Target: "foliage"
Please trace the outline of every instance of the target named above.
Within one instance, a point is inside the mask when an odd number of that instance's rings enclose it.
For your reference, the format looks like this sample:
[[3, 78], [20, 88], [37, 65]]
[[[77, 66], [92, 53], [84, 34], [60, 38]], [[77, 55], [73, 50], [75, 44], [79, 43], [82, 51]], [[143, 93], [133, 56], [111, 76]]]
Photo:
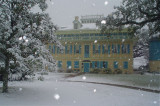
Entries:
[[113, 73], [114, 74], [122, 74], [124, 72], [120, 69], [115, 69]]
[[89, 72], [92, 73], [99, 73], [100, 71], [101, 70], [96, 68], [91, 71]]
[[122, 4], [120, 6], [116, 7], [115, 6], [116, 11], [109, 15], [106, 19], [106, 24], [104, 28], [103, 26], [103, 30], [107, 29], [111, 29], [118, 28], [120, 29], [124, 27], [128, 27], [129, 29], [131, 28], [135, 33], [136, 31], [135, 35], [139, 35], [139, 31], [142, 29], [147, 28], [149, 32], [148, 31], [148, 35], [153, 37], [155, 36], [159, 36], [160, 38], [160, 4], [160, 0], [123, 0]]
[[72, 69], [68, 69], [67, 68], [66, 73], [72, 73], [74, 71]]
[[[10, 61], [12, 61], [15, 66], [14, 70], [18, 72], [23, 74], [30, 73], [30, 71], [40, 70], [45, 69], [45, 67], [51, 68], [54, 70], [55, 65], [56, 67], [55, 61], [50, 53], [47, 49], [46, 47], [46, 43], [55, 43], [59, 46], [61, 46], [54, 35], [55, 26], [53, 24], [50, 19], [48, 14], [44, 13], [44, 11], [47, 7], [46, 0], [1, 0], [0, 3], [0, 27], [1, 25], [0, 32], [0, 52], [6, 57], [5, 64], [5, 69], [4, 73], [6, 77], [10, 71]], [[34, 6], [38, 5], [42, 11], [42, 13], [33, 13], [31, 10]], [[9, 78], [4, 78], [7, 79]]]
[[105, 69], [105, 73], [108, 74], [112, 74], [112, 70], [110, 68], [106, 68], [108, 69]]

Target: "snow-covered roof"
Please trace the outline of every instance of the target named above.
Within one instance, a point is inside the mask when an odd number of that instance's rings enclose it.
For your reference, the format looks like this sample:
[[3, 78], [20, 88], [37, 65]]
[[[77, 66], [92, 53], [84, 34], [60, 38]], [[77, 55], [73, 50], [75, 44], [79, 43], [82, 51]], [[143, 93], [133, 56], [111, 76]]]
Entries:
[[[79, 29], [98, 29], [98, 28], [95, 23], [90, 23], [88, 24], [82, 24], [82, 27]], [[78, 29], [73, 29], [73, 26], [71, 25], [67, 26], [63, 26], [58, 29], [61, 30], [76, 30]]]

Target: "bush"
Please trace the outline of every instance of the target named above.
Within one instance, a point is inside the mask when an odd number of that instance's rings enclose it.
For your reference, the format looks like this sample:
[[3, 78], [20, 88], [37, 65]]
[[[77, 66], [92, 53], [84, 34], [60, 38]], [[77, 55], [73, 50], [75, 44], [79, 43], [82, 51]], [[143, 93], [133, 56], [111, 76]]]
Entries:
[[91, 73], [98, 73], [102, 70], [98, 69], [93, 69], [93, 70], [89, 72]]
[[74, 71], [72, 69], [68, 69], [67, 68], [66, 73], [72, 73]]
[[112, 70], [109, 68], [108, 68], [104, 70], [106, 74], [112, 74]]
[[120, 69], [115, 69], [113, 73], [116, 74], [122, 74], [122, 70]]
[[44, 81], [44, 77], [43, 76], [39, 76], [38, 79], [38, 80], [43, 81]]
[[61, 73], [65, 71], [63, 69], [59, 69], [58, 68], [57, 72]]
[[48, 75], [48, 72], [41, 72], [41, 75]]

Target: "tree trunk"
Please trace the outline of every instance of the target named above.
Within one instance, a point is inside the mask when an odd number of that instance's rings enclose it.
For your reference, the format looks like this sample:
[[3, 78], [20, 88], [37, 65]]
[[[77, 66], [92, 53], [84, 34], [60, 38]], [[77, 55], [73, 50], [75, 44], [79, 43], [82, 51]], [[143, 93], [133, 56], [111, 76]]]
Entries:
[[2, 74], [3, 76], [2, 75], [3, 79], [3, 88], [2, 92], [5, 93], [9, 92], [8, 91], [8, 74], [9, 64], [9, 60], [8, 57], [5, 61], [5, 69]]
[[8, 73], [5, 69], [5, 72], [3, 74], [3, 88], [2, 92], [5, 93], [9, 92], [8, 91]]

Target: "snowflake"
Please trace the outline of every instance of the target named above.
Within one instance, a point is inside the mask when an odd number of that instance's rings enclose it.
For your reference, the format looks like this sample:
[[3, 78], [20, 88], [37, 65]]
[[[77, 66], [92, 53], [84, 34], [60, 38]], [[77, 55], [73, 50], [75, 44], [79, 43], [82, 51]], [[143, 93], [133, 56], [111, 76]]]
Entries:
[[97, 43], [97, 40], [95, 40], [94, 43]]
[[86, 77], [84, 76], [81, 78], [84, 80], [86, 80]]
[[60, 99], [60, 95], [59, 94], [55, 94], [54, 97], [57, 101], [58, 100]]
[[96, 90], [96, 89], [94, 89], [93, 91], [95, 94]]
[[108, 1], [105, 1], [104, 4], [106, 7], [108, 5]]
[[102, 20], [101, 23], [102, 24], [106, 24], [106, 20]]

